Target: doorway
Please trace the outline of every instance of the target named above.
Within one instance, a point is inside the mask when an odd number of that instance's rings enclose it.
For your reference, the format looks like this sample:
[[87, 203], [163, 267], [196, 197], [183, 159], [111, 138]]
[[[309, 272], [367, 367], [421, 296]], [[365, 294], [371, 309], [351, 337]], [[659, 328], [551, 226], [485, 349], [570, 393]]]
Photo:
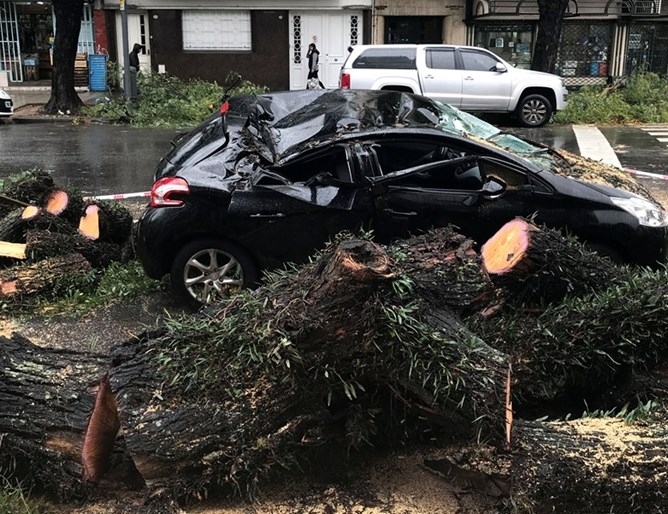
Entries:
[[[140, 70], [144, 72], [151, 72], [150, 47], [150, 40], [148, 24], [148, 12], [135, 12], [127, 14], [128, 36], [128, 53], [132, 50], [133, 46], [137, 43], [143, 46], [143, 48], [138, 55], [140, 64]], [[116, 16], [116, 30], [117, 52], [119, 63], [121, 67], [125, 64], [126, 55], [124, 55], [123, 47], [122, 24], [122, 17], [119, 11]]]
[[347, 11], [341, 12], [310, 12], [290, 11], [290, 18], [290, 83], [290, 89], [305, 89], [308, 72], [308, 61], [306, 54], [310, 43], [315, 43], [320, 53], [319, 60], [319, 79], [327, 89], [338, 88], [340, 70], [348, 54], [347, 47], [362, 43], [362, 30], [363, 22], [362, 11]]

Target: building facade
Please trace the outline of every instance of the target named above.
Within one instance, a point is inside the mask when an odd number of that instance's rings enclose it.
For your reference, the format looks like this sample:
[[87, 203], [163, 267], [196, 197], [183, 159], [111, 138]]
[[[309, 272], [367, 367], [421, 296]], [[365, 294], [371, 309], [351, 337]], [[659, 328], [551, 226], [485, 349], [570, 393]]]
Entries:
[[[531, 67], [539, 17], [537, 0], [323, 0], [124, 0], [90, 0], [85, 3], [78, 51], [83, 54], [104, 54], [122, 65], [125, 61], [124, 53], [136, 43], [143, 45], [140, 61], [142, 69], [169, 73], [184, 79], [195, 78], [222, 83], [230, 71], [238, 72], [245, 79], [273, 90], [300, 89], [306, 86], [307, 69], [306, 50], [314, 42], [320, 50], [320, 78], [327, 88], [337, 87], [339, 70], [351, 45], [366, 43], [442, 43], [467, 44], [488, 48], [517, 67]], [[635, 70], [644, 69], [664, 75], [668, 74], [668, 1], [656, 0], [570, 0], [557, 56], [557, 72], [572, 87], [590, 84], [601, 84], [627, 76]], [[56, 28], [50, 1], [0, 1], [0, 73], [15, 83], [51, 78], [50, 50]]]

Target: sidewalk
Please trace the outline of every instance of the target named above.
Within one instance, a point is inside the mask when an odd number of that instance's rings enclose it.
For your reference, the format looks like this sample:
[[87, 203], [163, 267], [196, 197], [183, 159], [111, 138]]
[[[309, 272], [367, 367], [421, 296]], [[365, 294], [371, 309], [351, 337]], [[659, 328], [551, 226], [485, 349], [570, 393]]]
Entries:
[[[47, 103], [50, 97], [51, 91], [51, 81], [36, 81], [25, 85], [12, 85], [3, 88], [12, 98], [15, 110], [26, 105], [43, 105]], [[87, 104], [92, 103], [98, 98], [105, 96], [107, 92], [91, 92], [86, 88], [75, 88], [82, 101]]]

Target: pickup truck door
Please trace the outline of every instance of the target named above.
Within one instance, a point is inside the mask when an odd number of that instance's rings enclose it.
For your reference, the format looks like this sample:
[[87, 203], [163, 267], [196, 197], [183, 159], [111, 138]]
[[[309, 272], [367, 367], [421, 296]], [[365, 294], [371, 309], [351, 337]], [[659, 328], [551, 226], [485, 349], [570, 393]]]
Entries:
[[508, 111], [512, 89], [512, 74], [507, 71], [496, 71], [496, 66], [499, 61], [487, 51], [474, 49], [460, 49], [461, 62], [463, 66], [462, 75], [462, 96], [460, 108], [466, 111]]
[[457, 69], [455, 58], [455, 49], [447, 47], [426, 47], [422, 53], [418, 52], [417, 61], [418, 70], [420, 70], [420, 81], [424, 95], [441, 102], [457, 107], [461, 106], [463, 70]]

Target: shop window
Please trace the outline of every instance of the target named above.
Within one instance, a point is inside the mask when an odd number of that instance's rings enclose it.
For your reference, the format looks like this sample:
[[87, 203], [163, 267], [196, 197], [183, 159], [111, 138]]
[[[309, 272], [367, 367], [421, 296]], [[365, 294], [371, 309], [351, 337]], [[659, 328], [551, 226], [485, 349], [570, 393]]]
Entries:
[[[556, 72], [562, 76], [569, 85], [595, 84], [604, 82], [608, 74], [608, 60], [611, 37], [611, 25], [603, 23], [566, 23], [562, 30]], [[580, 80], [570, 79], [570, 77], [579, 77]]]
[[387, 16], [385, 19], [385, 27], [384, 42], [389, 44], [394, 43], [409, 43], [413, 44], [438, 43], [442, 43], [443, 39], [442, 35], [443, 17], [414, 16], [398, 17]]
[[185, 10], [182, 15], [183, 37], [183, 50], [218, 50], [251, 51], [251, 18], [250, 11], [212, 10], [195, 10], [189, 11]]
[[475, 41], [475, 45], [487, 49], [491, 51], [512, 65], [519, 68], [529, 69], [531, 64], [533, 40], [532, 35], [533, 33], [531, 25], [511, 26], [490, 25], [486, 26], [481, 26], [476, 33]]

